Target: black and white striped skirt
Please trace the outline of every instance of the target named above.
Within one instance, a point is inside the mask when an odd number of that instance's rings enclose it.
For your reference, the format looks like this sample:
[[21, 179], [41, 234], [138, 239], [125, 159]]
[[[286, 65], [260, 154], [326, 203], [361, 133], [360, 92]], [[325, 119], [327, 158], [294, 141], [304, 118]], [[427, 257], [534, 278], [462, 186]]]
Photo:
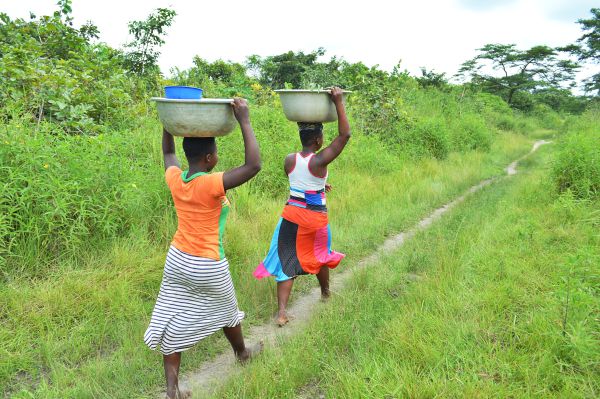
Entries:
[[144, 335], [144, 341], [153, 351], [159, 347], [160, 352], [165, 355], [183, 351], [190, 348], [200, 340], [225, 327], [235, 327], [244, 317], [244, 312], [239, 310], [231, 277], [226, 258], [220, 261], [189, 255], [171, 246], [167, 255], [163, 277], [157, 301], [154, 308], [150, 324]]

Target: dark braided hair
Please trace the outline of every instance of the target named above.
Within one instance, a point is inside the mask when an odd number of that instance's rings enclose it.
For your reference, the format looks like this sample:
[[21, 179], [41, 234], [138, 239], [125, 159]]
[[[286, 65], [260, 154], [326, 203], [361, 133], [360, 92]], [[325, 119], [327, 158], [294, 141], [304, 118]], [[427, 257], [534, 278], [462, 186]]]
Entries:
[[323, 127], [322, 123], [316, 123], [298, 122], [299, 133], [301, 142], [303, 146], [308, 146], [314, 144], [318, 138], [322, 136], [323, 132]]
[[183, 142], [183, 147], [185, 155], [189, 162], [195, 162], [199, 160], [203, 157], [209, 154], [216, 152], [216, 142], [214, 137], [184, 137]]

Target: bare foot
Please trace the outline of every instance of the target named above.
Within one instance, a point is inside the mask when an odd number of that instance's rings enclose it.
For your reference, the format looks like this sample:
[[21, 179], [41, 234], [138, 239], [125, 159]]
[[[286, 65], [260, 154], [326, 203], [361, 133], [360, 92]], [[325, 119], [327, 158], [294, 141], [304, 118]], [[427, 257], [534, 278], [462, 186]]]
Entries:
[[245, 364], [254, 357], [258, 354], [263, 351], [264, 347], [264, 345], [263, 341], [261, 341], [257, 343], [256, 344], [246, 348], [244, 352], [237, 356], [237, 359], [242, 365]]
[[179, 390], [177, 387], [175, 392], [170, 394], [168, 391], [165, 398], [168, 399], [184, 399], [191, 398], [191, 391], [187, 390], [182, 390], [184, 391]]
[[327, 290], [321, 292], [321, 301], [324, 302], [328, 301], [331, 297], [331, 291]]
[[280, 327], [282, 327], [286, 325], [289, 321], [289, 319], [286, 313], [284, 312], [280, 312], [278, 315], [276, 322], [276, 324]]

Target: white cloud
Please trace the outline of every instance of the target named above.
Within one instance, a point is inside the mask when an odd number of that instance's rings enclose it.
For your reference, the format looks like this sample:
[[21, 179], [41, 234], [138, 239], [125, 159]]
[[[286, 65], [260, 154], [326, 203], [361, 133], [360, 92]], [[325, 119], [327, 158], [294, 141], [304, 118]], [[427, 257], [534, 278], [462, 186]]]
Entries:
[[561, 21], [570, 22], [574, 22], [581, 18], [585, 19], [591, 17], [591, 8], [600, 7], [597, 0], [572, 0], [568, 1], [556, 0], [546, 0], [542, 3], [547, 15], [552, 18]]
[[516, 0], [458, 0], [458, 3], [462, 4], [466, 8], [474, 10], [489, 10], [509, 5], [518, 1]]

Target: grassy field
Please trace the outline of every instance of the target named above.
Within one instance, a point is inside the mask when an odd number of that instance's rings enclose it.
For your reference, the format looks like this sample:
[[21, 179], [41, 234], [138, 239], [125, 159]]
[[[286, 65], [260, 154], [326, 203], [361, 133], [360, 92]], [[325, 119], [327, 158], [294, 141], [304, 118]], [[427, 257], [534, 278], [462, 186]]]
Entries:
[[[598, 397], [598, 204], [600, 193], [600, 108], [596, 97], [574, 95], [556, 82], [518, 86], [521, 92], [509, 94], [485, 80], [468, 78], [461, 84], [428, 68], [414, 77], [399, 64], [390, 71], [333, 56], [325, 63], [325, 49], [248, 57], [244, 63], [193, 57], [188, 68], [162, 73], [155, 60], [175, 11], [166, 9], [127, 26], [136, 40], [118, 49], [103, 43], [93, 22], [73, 26], [72, 1], [60, 0], [54, 13], [22, 19], [0, 13], [0, 357], [0, 398], [145, 398], [157, 396], [164, 384], [161, 355], [146, 348], [142, 339], [158, 293], [167, 249], [178, 224], [170, 193], [165, 185], [158, 116], [151, 96], [162, 96], [166, 85], [202, 86], [204, 98], [244, 97], [249, 100], [252, 123], [261, 148], [262, 171], [248, 183], [228, 193], [233, 207], [225, 233], [225, 248], [241, 309], [246, 312], [245, 327], [271, 322], [276, 309], [274, 280], [255, 281], [251, 273], [265, 255], [289, 188], [281, 165], [286, 154], [300, 150], [297, 125], [287, 120], [275, 89], [340, 87], [353, 92], [346, 101], [353, 139], [329, 170], [333, 190], [328, 196], [334, 248], [349, 255], [335, 275], [376, 251], [379, 245], [484, 179], [505, 174], [504, 167], [529, 151], [534, 140], [552, 137], [555, 143], [526, 167], [527, 173], [490, 187], [453, 211], [449, 217], [371, 270], [357, 274], [349, 288], [318, 309], [307, 330], [265, 354], [217, 395], [221, 397], [476, 397]], [[205, 361], [230, 349], [222, 334], [214, 334], [184, 354], [182, 373], [195, 369]], [[216, 171], [227, 170], [244, 162], [240, 129], [218, 140], [219, 162]], [[293, 290], [296, 297], [316, 286], [315, 278], [302, 278]], [[325, 126], [325, 142], [337, 134], [334, 122]], [[180, 141], [175, 142], [184, 165]]]
[[517, 176], [502, 180], [471, 197], [430, 229], [417, 235], [404, 247], [369, 269], [358, 272], [344, 290], [327, 304], [319, 306], [310, 324], [301, 333], [269, 350], [262, 357], [230, 379], [215, 397], [228, 398], [421, 398], [444, 397], [595, 398], [600, 394], [600, 290], [600, 244], [598, 207], [591, 201], [576, 201], [571, 194], [556, 196], [549, 169], [557, 146], [546, 146], [520, 165], [521, 172]]
[[[133, 229], [131, 235], [105, 242], [89, 242], [90, 251], [80, 251], [76, 257], [68, 257], [44, 271], [43, 275], [15, 272], [0, 289], [2, 359], [0, 363], [0, 381], [5, 395], [18, 398], [37, 397], [112, 397], [116, 398], [145, 397], [163, 383], [159, 355], [146, 349], [141, 339], [148, 322], [160, 282], [166, 247], [175, 226], [172, 210], [166, 207], [162, 219]], [[481, 179], [500, 174], [508, 162], [530, 150], [531, 140], [518, 134], [498, 133], [490, 152], [451, 153], [447, 159], [396, 160], [395, 167], [365, 167], [365, 162], [376, 155], [377, 148], [369, 145], [360, 159], [361, 145], [368, 143], [368, 138], [359, 135], [353, 139], [354, 150], [340, 159], [331, 170], [331, 182], [334, 187], [330, 201], [335, 248], [348, 254], [348, 262], [353, 262], [373, 249], [389, 235], [412, 224], [434, 207], [439, 206]], [[227, 227], [226, 247], [241, 308], [247, 311], [246, 325], [265, 322], [276, 310], [273, 281], [255, 281], [250, 273], [264, 255], [285, 195], [259, 195], [245, 187], [231, 193], [234, 209]], [[183, 371], [195, 368], [199, 363], [227, 347], [219, 334], [206, 340], [186, 354]], [[316, 283], [304, 278], [296, 292], [301, 292]], [[154, 172], [157, 180], [150, 181], [149, 187], [162, 187], [160, 172]], [[140, 130], [134, 134], [147, 135], [147, 131]], [[157, 229], [150, 235], [145, 229]]]

